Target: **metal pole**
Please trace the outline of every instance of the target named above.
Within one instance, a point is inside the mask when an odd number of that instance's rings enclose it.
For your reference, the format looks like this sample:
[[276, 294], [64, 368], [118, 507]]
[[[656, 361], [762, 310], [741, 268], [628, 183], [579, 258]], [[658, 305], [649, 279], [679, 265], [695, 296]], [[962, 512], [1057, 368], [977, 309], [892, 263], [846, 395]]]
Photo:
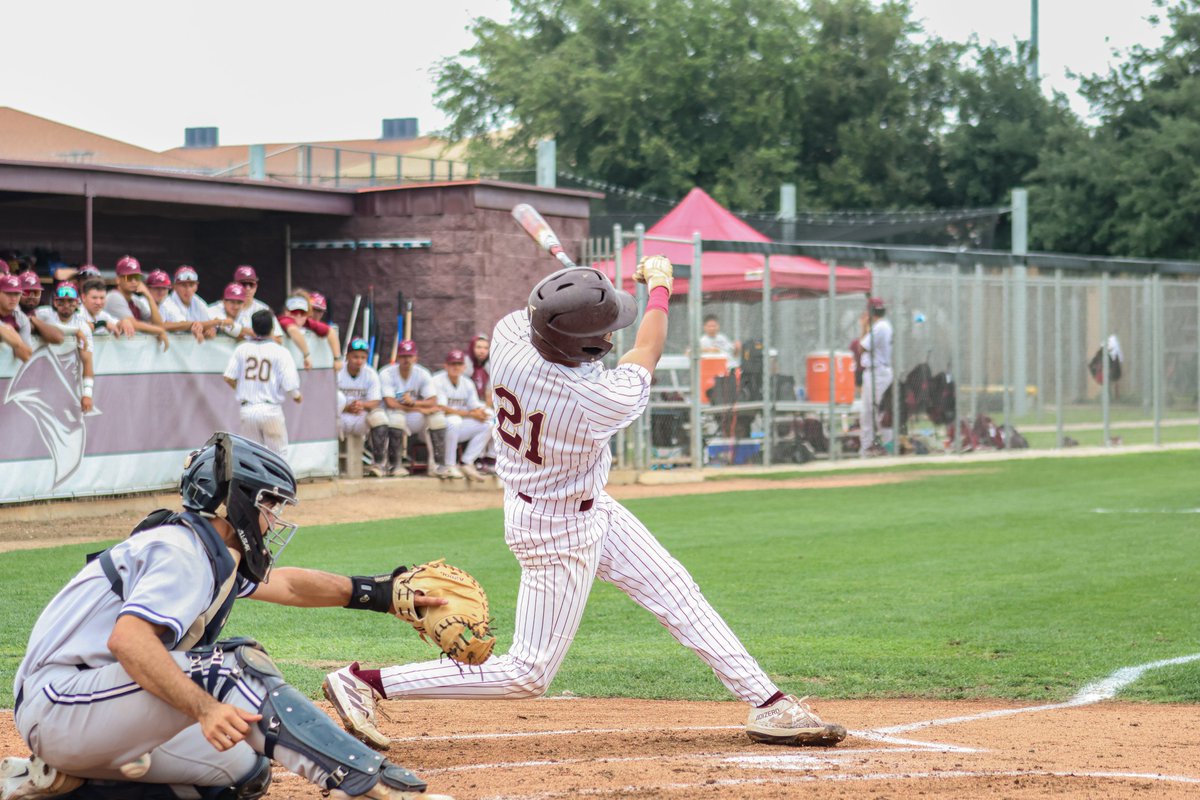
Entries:
[[[904, 352], [903, 341], [905, 333], [902, 329], [902, 321], [906, 315], [901, 295], [900, 266], [898, 262], [893, 265], [892, 279], [893, 277], [892, 294], [896, 297], [893, 327], [892, 370], [892, 455], [900, 456], [900, 441], [902, 402], [900, 386], [904, 372]], [[830, 376], [833, 381], [833, 369], [831, 365]], [[872, 353], [872, 361], [874, 364], [874, 353]], [[874, 349], [874, 341], [872, 337], [872, 346]], [[880, 434], [881, 429], [875, 432]]]
[[1153, 281], [1146, 280], [1141, 283], [1142, 302], [1140, 308], [1135, 305], [1133, 312], [1135, 316], [1141, 315], [1141, 330], [1138, 359], [1139, 371], [1141, 378], [1142, 414], [1147, 417], [1152, 415], [1154, 371], [1149, 367], [1154, 363], [1153, 350], [1154, 328], [1152, 309], [1153, 303]]
[[975, 268], [974, 280], [972, 286], [972, 301], [971, 308], [972, 318], [971, 341], [971, 378], [972, 388], [970, 408], [970, 414], [973, 422], [977, 417], [979, 412], [979, 397], [983, 389], [983, 362], [982, 343], [984, 318], [983, 301], [983, 265], [976, 263]]
[[[1027, 268], [1025, 263], [1028, 237], [1028, 192], [1024, 189], [1014, 189], [1012, 193], [1012, 250], [1015, 260], [1011, 273], [1012, 285], [1010, 289], [1011, 317], [1012, 382], [1014, 394], [1012, 409], [1014, 415], [1023, 416], [1027, 411], [1026, 388], [1028, 381], [1028, 351]], [[1006, 424], [1011, 427], [1011, 422], [1006, 419]]]
[[1153, 342], [1154, 350], [1153, 367], [1154, 381], [1153, 392], [1154, 398], [1153, 439], [1155, 446], [1162, 446], [1161, 431], [1164, 400], [1164, 380], [1163, 371], [1165, 366], [1164, 349], [1164, 300], [1161, 275], [1156, 272], [1151, 276], [1153, 303], [1152, 310], [1154, 321], [1154, 335]]
[[960, 269], [956, 263], [952, 266], [951, 301], [951, 317], [954, 334], [951, 338], [952, 346], [950, 377], [955, 381], [955, 406], [952, 427], [951, 438], [953, 452], [962, 453], [961, 426], [960, 420], [962, 398], [959, 384], [962, 373], [960, 278]]
[[341, 148], [334, 148], [334, 187], [340, 187], [341, 152]]
[[1011, 417], [1014, 412], [1012, 398], [1013, 384], [1012, 358], [1014, 349], [1010, 343], [1013, 312], [1012, 304], [1013, 278], [1012, 270], [1004, 271], [1002, 282], [1001, 334], [1002, 385], [1002, 404], [1004, 417], [1003, 430], [1003, 449], [1010, 449], [1012, 428]]
[[[641, 469], [649, 469], [650, 464], [647, 458], [647, 444], [646, 446], [648, 420], [644, 414], [633, 426], [634, 438], [634, 455], [635, 467]], [[641, 261], [644, 251], [644, 225], [639, 223], [635, 227], [635, 264]], [[644, 310], [646, 302], [644, 286], [639, 284], [636, 288], [637, 307]]]
[[1055, 270], [1054, 283], [1054, 306], [1055, 322], [1054, 326], [1055, 404], [1056, 434], [1056, 448], [1061, 449], [1064, 444], [1064, 407], [1063, 403], [1064, 389], [1064, 328], [1063, 287], [1062, 282], [1063, 272], [1061, 268]]
[[1103, 442], [1106, 447], [1111, 444], [1110, 427], [1110, 399], [1109, 388], [1110, 378], [1109, 374], [1107, 352], [1109, 288], [1110, 275], [1105, 271], [1101, 276], [1099, 319], [1100, 323], [1102, 376], [1101, 397], [1103, 429]]
[[[621, 226], [617, 224], [613, 226], [614, 268], [614, 283], [618, 290], [622, 289], [623, 277], [622, 248], [623, 239]], [[626, 429], [622, 428], [617, 433], [616, 442], [617, 467], [621, 469], [625, 468], [627, 460], [626, 447]], [[625, 351], [624, 340], [624, 329], [620, 329], [614, 335], [615, 350], [622, 355]]]
[[1035, 387], [1036, 391], [1035, 400], [1036, 418], [1039, 424], [1043, 421], [1044, 409], [1044, 394], [1046, 385], [1045, 364], [1045, 324], [1044, 283], [1043, 279], [1039, 277], [1035, 286], [1035, 310], [1036, 320], [1035, 343]]
[[94, 256], [93, 252], [94, 238], [94, 194], [90, 187], [85, 184], [85, 263], [94, 264]]
[[375, 152], [371, 152], [369, 162], [370, 160], [370, 168], [369, 185], [373, 187], [376, 185], [377, 168], [377, 155]]
[[401, 185], [403, 178], [403, 157], [397, 154], [396, 159], [396, 183]]
[[[828, 268], [829, 296], [829, 312], [827, 316], [827, 329], [826, 336], [829, 346], [827, 351], [830, 359], [828, 375], [829, 385], [827, 404], [829, 456], [831, 461], [835, 462], [839, 459], [841, 442], [837, 435], [835, 400], [835, 382], [834, 345], [836, 334], [836, 306], [837, 284], [836, 267], [832, 264]], [[869, 409], [869, 402], [864, 392], [859, 403], [863, 409]]]
[[1200, 414], [1200, 283], [1197, 286], [1197, 376], [1197, 406], [1198, 414]]
[[[770, 367], [770, 359], [772, 340], [772, 303], [770, 260], [768, 253], [764, 258], [762, 301], [763, 347], [762, 352], [763, 362], [762, 366], [763, 418], [764, 435], [763, 448], [763, 465], [772, 465], [774, 429], [774, 408], [773, 377]], [[831, 393], [833, 384], [833, 365], [831, 359]]]
[[285, 223], [285, 294], [290, 296], [292, 292], [292, 265], [291, 246], [290, 223]]
[[[701, 425], [700, 396], [700, 336], [702, 332], [701, 314], [702, 306], [702, 241], [700, 232], [694, 232], [693, 237], [693, 254], [691, 270], [688, 280], [688, 312], [690, 352], [690, 399], [691, 449], [694, 469], [703, 466], [703, 441]], [[736, 437], [736, 430], [731, 433]]]

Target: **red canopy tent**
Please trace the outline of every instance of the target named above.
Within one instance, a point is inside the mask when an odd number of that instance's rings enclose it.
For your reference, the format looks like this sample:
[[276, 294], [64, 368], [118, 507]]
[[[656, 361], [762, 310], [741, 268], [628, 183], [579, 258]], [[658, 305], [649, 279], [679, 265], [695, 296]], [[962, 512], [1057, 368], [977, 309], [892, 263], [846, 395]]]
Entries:
[[[699, 188], [693, 188], [679, 204], [649, 230], [645, 235], [690, 239], [696, 231], [706, 240], [770, 243], [770, 239], [739, 219]], [[764, 255], [750, 253], [703, 252], [701, 264], [704, 292], [724, 294], [762, 294]], [[830, 266], [806, 256], [772, 255], [770, 259], [771, 287], [781, 295], [794, 297], [828, 295]], [[871, 286], [871, 272], [865, 268], [836, 267], [836, 290], [838, 294], [869, 293]], [[651, 241], [644, 242], [644, 253], [665, 255], [676, 265], [692, 264], [693, 258], [692, 244]], [[631, 243], [622, 250], [623, 287], [633, 292], [632, 273], [636, 265], [636, 243]], [[682, 295], [690, 291], [687, 278], [676, 278], [673, 294]], [[614, 279], [614, 261], [603, 261], [593, 265]]]

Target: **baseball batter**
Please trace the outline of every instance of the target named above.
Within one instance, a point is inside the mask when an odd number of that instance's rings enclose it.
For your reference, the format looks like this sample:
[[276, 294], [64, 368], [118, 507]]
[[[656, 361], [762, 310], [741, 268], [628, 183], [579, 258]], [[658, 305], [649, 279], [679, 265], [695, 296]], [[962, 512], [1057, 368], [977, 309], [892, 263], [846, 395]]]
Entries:
[[[466, 354], [460, 350], [452, 350], [447, 355], [443, 370], [433, 375], [432, 382], [437, 395], [438, 406], [445, 416], [446, 426], [444, 460], [435, 473], [440, 478], [465, 478], [472, 481], [483, 481], [484, 477], [476, 470], [474, 463], [483, 453], [492, 432], [491, 416], [487, 408], [480, 399], [474, 381], [465, 375]], [[456, 465], [459, 442], [466, 442], [460, 466]]]
[[802, 700], [782, 693], [707, 601], [685, 568], [659, 544], [644, 525], [605, 491], [611, 459], [609, 439], [640, 416], [647, 405], [652, 371], [660, 358], [667, 333], [667, 301], [672, 287], [672, 268], [665, 257], [650, 257], [639, 264], [635, 277], [651, 287], [649, 302], [633, 348], [609, 371], [598, 362], [611, 350], [611, 332], [631, 324], [637, 313], [632, 295], [616, 290], [604, 274], [591, 268], [569, 268], [546, 277], [531, 292], [528, 308], [506, 316], [495, 326], [491, 361], [496, 417], [497, 471], [505, 486], [505, 539], [522, 568], [511, 650], [467, 671], [447, 662], [429, 662], [364, 671], [355, 663], [326, 677], [326, 693], [351, 731], [370, 743], [382, 735], [374, 724], [374, 701], [383, 698], [529, 698], [546, 692], [578, 628], [594, 579], [613, 583], [665, 625], [680, 643], [696, 652], [733, 694], [751, 705], [745, 730], [753, 740], [779, 744], [833, 745], [845, 738], [844, 727], [823, 722]]
[[418, 435], [426, 432], [430, 433], [429, 448], [434, 464], [442, 464], [446, 420], [438, 405], [437, 394], [430, 371], [417, 363], [418, 349], [414, 340], [403, 340], [397, 344], [396, 362], [380, 371], [381, 392], [388, 417], [388, 474], [408, 474], [401, 465], [404, 436]]
[[[387, 762], [347, 734], [300, 692], [288, 685], [265, 651], [252, 639], [220, 639], [221, 631], [236, 600], [247, 597], [283, 605], [389, 611], [394, 579], [339, 575], [311, 569], [272, 567], [297, 528], [281, 518], [285, 507], [296, 503], [296, 481], [285, 461], [261, 446], [231, 434], [218, 433], [188, 459], [180, 484], [184, 512], [155, 511], [135, 528], [132, 535], [87, 563], [50, 602], [36, 622], [15, 679], [14, 725], [33, 753], [29, 758], [6, 757], [0, 765], [0, 799], [57, 797], [83, 789], [78, 796], [99, 800], [201, 797], [213, 800], [256, 800], [268, 793], [272, 759], [336, 797], [413, 798], [426, 787], [412, 772]], [[421, 596], [423, 606], [444, 604]]]
[[263, 444], [283, 457], [287, 457], [288, 438], [282, 404], [288, 394], [297, 404], [302, 401], [298, 373], [291, 354], [282, 346], [269, 338], [274, 317], [270, 311], [258, 311], [251, 317], [255, 338], [240, 344], [235, 348], [224, 375], [225, 380], [235, 391], [239, 403], [242, 435]]

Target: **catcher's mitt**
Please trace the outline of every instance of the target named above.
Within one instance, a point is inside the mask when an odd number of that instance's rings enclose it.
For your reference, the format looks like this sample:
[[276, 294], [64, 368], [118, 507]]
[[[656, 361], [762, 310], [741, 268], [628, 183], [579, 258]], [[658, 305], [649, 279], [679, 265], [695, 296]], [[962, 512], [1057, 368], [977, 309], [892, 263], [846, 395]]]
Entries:
[[[422, 638], [438, 647], [454, 660], [470, 665], [480, 665], [491, 655], [496, 639], [490, 635], [488, 599], [482, 587], [470, 574], [439, 559], [413, 568], [394, 577], [391, 613], [412, 625]], [[417, 608], [413, 602], [418, 592], [449, 600], [448, 605]]]

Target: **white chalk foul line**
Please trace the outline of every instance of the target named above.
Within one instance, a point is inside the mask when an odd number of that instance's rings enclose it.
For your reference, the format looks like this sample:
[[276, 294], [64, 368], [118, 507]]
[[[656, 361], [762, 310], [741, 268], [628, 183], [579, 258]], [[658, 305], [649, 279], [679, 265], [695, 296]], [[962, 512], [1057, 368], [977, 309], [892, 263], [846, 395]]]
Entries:
[[947, 770], [934, 772], [911, 772], [846, 774], [842, 773], [737, 779], [718, 779], [710, 782], [633, 785], [608, 788], [579, 789], [559, 792], [545, 792], [517, 795], [493, 795], [484, 800], [552, 800], [560, 797], [597, 796], [694, 790], [725, 786], [780, 785], [811, 783], [823, 781], [846, 782], [862, 782], [888, 780], [938, 780], [972, 778], [1025, 777], [1088, 778], [1110, 780], [1135, 780], [1200, 785], [1200, 777], [1146, 773], [1101, 771], [1006, 770], [998, 771]]
[[1136, 681], [1147, 671], [1167, 666], [1178, 665], [1200, 660], [1200, 654], [1193, 654], [1119, 669], [1104, 679], [1084, 686], [1075, 696], [1065, 702], [1010, 709], [1002, 709], [955, 717], [915, 722], [854, 733], [869, 739], [884, 740], [889, 736], [936, 726], [966, 723], [1021, 714], [1078, 707], [1092, 704], [1113, 698], [1122, 689]]

